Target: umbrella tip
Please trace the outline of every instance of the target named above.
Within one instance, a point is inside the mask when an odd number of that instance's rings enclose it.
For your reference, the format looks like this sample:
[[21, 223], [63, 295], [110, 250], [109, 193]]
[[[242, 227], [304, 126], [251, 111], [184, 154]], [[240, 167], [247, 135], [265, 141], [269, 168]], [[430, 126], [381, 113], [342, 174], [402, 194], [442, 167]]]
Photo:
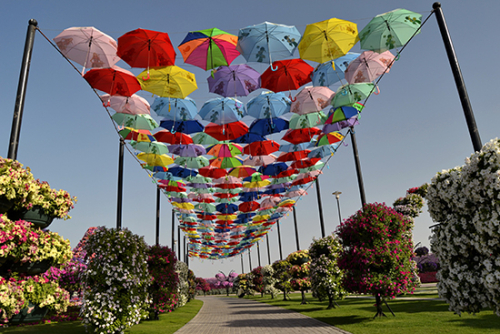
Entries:
[[37, 26], [38, 22], [34, 19], [30, 19], [28, 23], [29, 23], [29, 25]]
[[437, 9], [441, 7], [441, 3], [439, 2], [435, 2], [433, 5], [433, 9]]

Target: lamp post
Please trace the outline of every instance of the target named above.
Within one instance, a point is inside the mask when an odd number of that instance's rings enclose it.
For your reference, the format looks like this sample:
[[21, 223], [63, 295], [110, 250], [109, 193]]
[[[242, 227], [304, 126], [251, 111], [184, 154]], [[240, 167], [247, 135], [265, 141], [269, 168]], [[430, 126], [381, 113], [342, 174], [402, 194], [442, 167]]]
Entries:
[[331, 194], [334, 195], [335, 195], [337, 202], [338, 211], [339, 217], [339, 222], [341, 223], [342, 221], [340, 208], [339, 199], [341, 193], [342, 195], [342, 192], [338, 191], [336, 191]]

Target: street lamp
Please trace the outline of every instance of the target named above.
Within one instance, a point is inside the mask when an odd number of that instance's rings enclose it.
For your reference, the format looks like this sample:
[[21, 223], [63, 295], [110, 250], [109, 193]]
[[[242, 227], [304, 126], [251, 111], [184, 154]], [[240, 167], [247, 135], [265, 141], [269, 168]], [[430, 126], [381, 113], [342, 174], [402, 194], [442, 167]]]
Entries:
[[340, 208], [339, 199], [341, 193], [342, 195], [342, 192], [338, 191], [336, 191], [331, 194], [334, 195], [335, 195], [337, 202], [339, 218], [339, 222], [341, 223], [342, 221]]

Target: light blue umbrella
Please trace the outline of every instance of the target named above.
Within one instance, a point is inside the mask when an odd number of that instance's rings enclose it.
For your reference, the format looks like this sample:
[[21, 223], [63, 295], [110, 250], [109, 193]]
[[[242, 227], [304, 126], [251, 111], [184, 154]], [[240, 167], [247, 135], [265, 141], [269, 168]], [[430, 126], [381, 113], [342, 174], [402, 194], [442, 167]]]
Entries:
[[355, 83], [353, 84], [348, 84], [340, 87], [337, 91], [331, 103], [334, 108], [351, 105], [357, 102], [364, 100], [369, 97], [372, 93], [376, 95], [379, 93], [378, 87], [372, 83]]
[[200, 117], [204, 120], [206, 120], [219, 125], [226, 124], [239, 121], [246, 115], [246, 111], [243, 103], [237, 99], [231, 98], [214, 98], [206, 101], [202, 107], [199, 112]]
[[334, 143], [334, 144], [322, 146], [313, 150], [308, 154], [308, 158], [323, 158], [328, 156], [332, 156], [336, 151], [339, 145], [338, 143]]
[[243, 28], [239, 30], [238, 37], [238, 42], [236, 48], [243, 56], [247, 62], [253, 62], [268, 63], [272, 65], [273, 60], [280, 60], [292, 56], [301, 39], [301, 35], [295, 27], [267, 22]]
[[[348, 52], [347, 54], [332, 61], [328, 61], [319, 65], [313, 72], [312, 82], [314, 86], [329, 86], [344, 79], [345, 75], [344, 73], [350, 63], [360, 55], [359, 53], [354, 53]], [[334, 63], [336, 69], [333, 69], [332, 62]]]
[[270, 91], [266, 91], [255, 97], [250, 100], [246, 105], [247, 109], [247, 114], [251, 116], [259, 119], [268, 118], [275, 118], [280, 116], [290, 111], [291, 101], [286, 95], [282, 92], [275, 93]]
[[196, 115], [198, 111], [196, 106], [196, 102], [192, 99], [188, 97], [184, 99], [175, 98], [171, 98], [157, 97], [151, 106], [151, 110], [155, 111], [158, 116], [163, 116], [167, 119], [181, 121], [192, 120]]
[[293, 144], [284, 144], [280, 146], [279, 151], [288, 153], [290, 152], [294, 152], [304, 150], [310, 147], [311, 147], [311, 143], [309, 142], [305, 143]]

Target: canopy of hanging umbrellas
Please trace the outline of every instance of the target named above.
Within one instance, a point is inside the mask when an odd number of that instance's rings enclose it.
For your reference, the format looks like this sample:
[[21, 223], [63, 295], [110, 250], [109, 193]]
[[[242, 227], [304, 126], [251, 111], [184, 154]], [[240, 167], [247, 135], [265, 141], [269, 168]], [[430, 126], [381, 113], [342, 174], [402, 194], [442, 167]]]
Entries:
[[[130, 31], [119, 37], [118, 41], [92, 27], [77, 27], [64, 30], [54, 40], [63, 55], [82, 66], [82, 75], [92, 88], [103, 92], [101, 98], [104, 106], [117, 111], [112, 116], [122, 137], [133, 147], [139, 159], [166, 195], [177, 214], [181, 228], [189, 239], [189, 255], [202, 258], [217, 259], [236, 256], [258, 241], [288, 212], [292, 210], [297, 198], [307, 194], [306, 190], [317, 177], [344, 139], [343, 129], [350, 130], [357, 124], [366, 99], [372, 94], [378, 94], [377, 80], [389, 71], [399, 52], [412, 37], [420, 32], [421, 15], [403, 8], [375, 16], [359, 33], [355, 23], [335, 18], [307, 25], [302, 35], [295, 27], [266, 22], [242, 28], [236, 36], [216, 28], [189, 32], [177, 48], [186, 63], [207, 70], [209, 91], [219, 95], [199, 106], [188, 96], [198, 88], [195, 75], [176, 65], [176, 51], [167, 33], [141, 29]], [[129, 71], [115, 65], [120, 59], [133, 68], [143, 68], [143, 72], [136, 76]], [[135, 93], [141, 90], [153, 93], [155, 98], [152, 104]], [[262, 74], [251, 67], [251, 63], [266, 63], [270, 66]], [[245, 104], [237, 99], [258, 90], [257, 94]], [[230, 65], [241, 54], [248, 64]], [[348, 52], [358, 41], [363, 53]], [[150, 115], [151, 108], [162, 119], [159, 124]], [[249, 126], [241, 120], [246, 116], [255, 118]], [[335, 92], [328, 88], [334, 84], [341, 85]], [[293, 58], [297, 48], [301, 58]], [[315, 69], [308, 63], [318, 63]]]

